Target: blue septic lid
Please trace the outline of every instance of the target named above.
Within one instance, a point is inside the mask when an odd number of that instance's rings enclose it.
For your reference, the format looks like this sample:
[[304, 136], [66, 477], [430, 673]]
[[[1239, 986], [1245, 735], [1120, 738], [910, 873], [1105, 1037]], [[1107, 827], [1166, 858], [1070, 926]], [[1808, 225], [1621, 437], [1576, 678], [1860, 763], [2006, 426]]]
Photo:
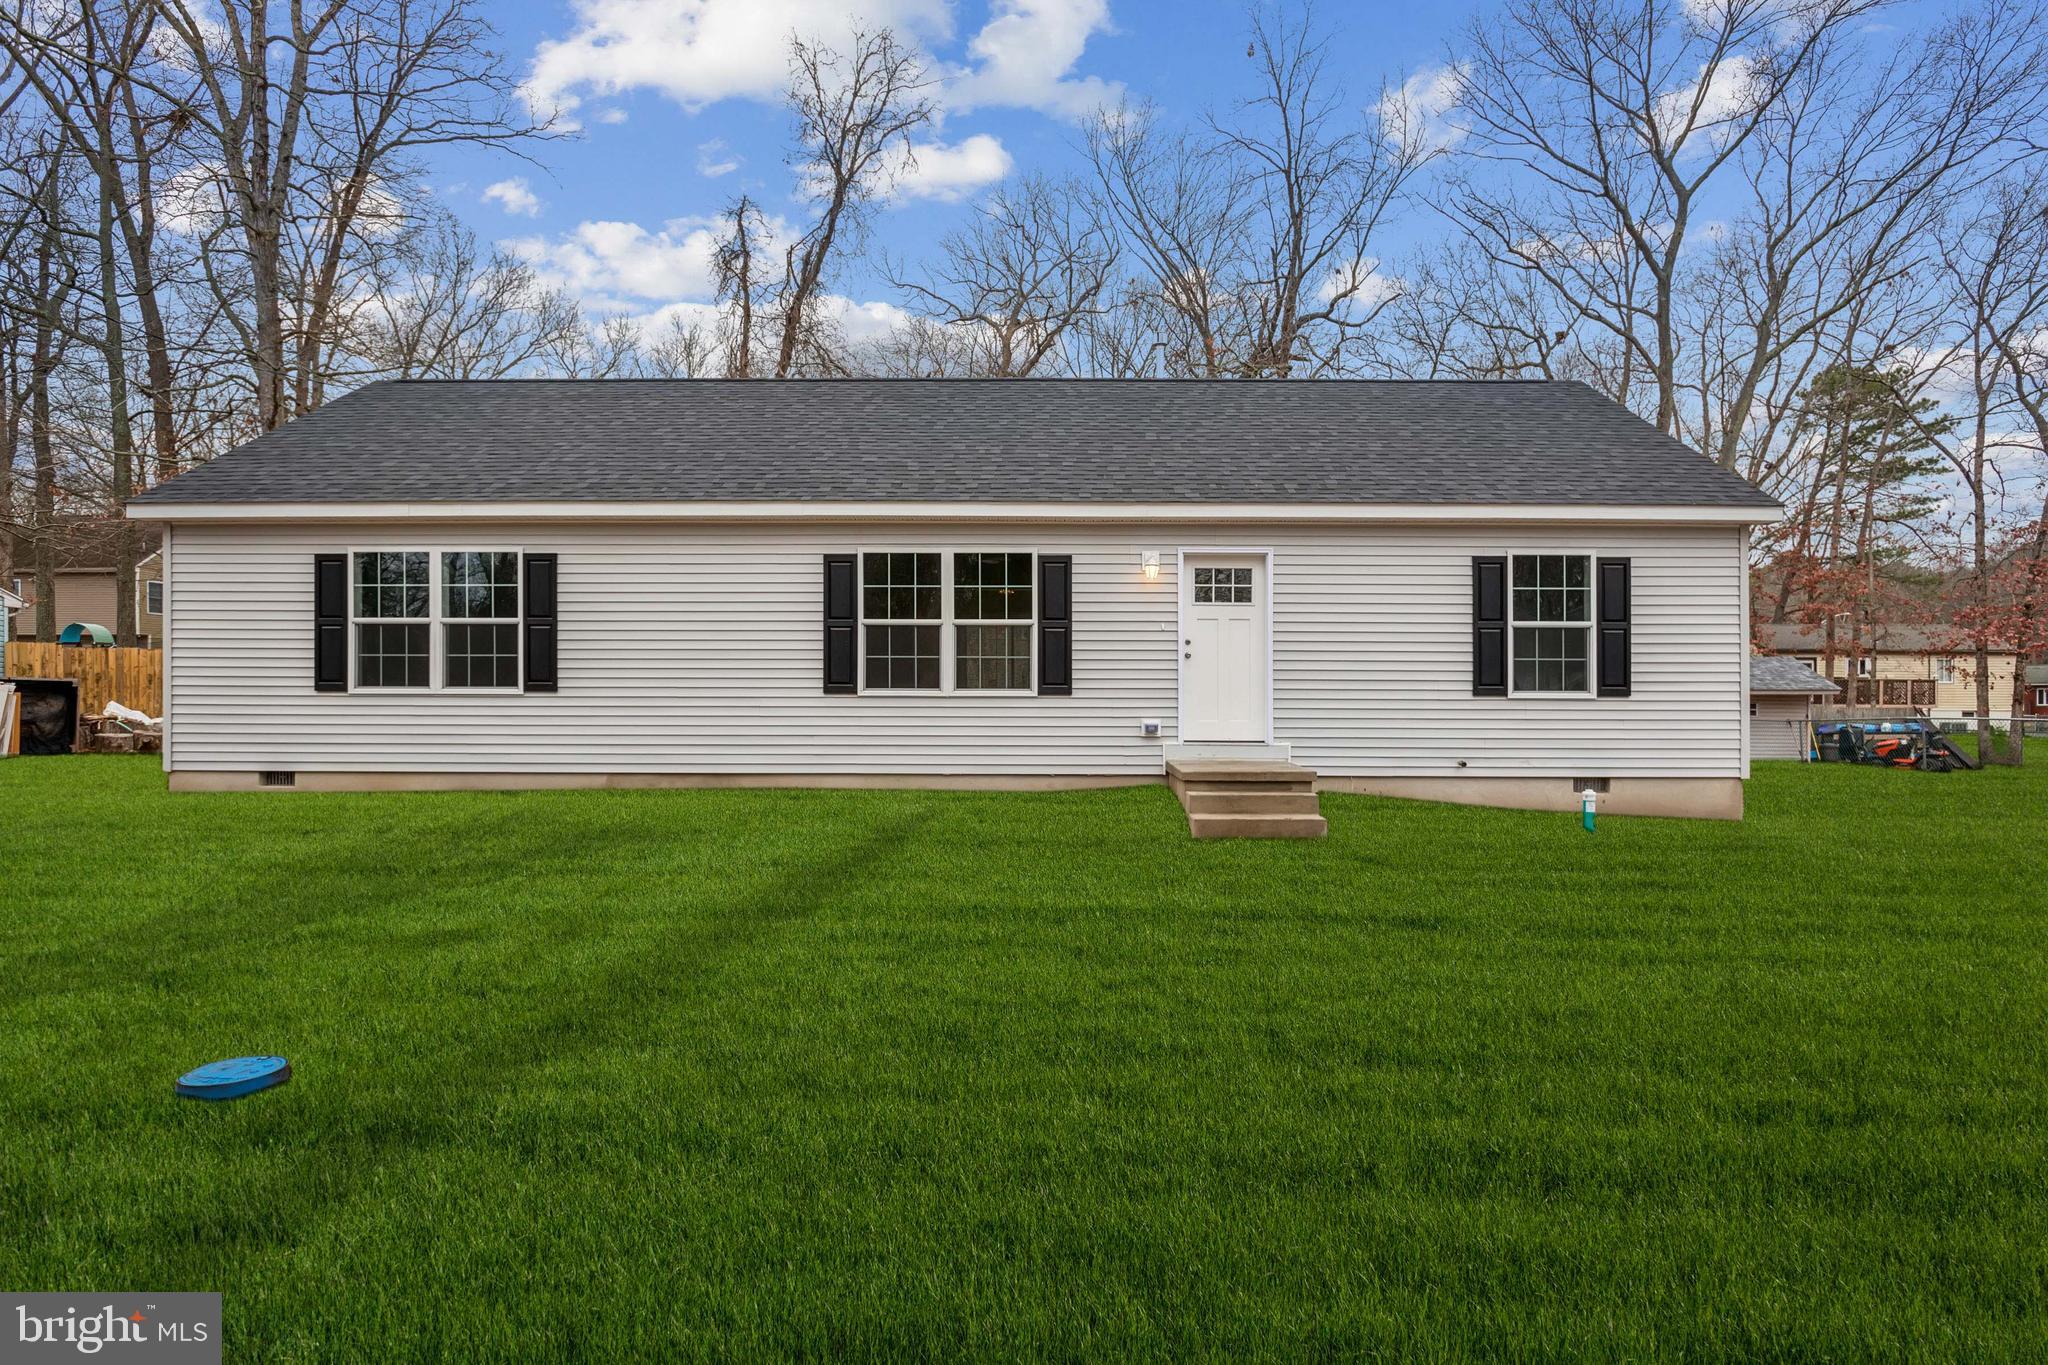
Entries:
[[248, 1056], [217, 1061], [197, 1068], [180, 1077], [175, 1084], [178, 1096], [212, 1100], [234, 1099], [281, 1084], [290, 1079], [291, 1069], [287, 1060], [277, 1056]]

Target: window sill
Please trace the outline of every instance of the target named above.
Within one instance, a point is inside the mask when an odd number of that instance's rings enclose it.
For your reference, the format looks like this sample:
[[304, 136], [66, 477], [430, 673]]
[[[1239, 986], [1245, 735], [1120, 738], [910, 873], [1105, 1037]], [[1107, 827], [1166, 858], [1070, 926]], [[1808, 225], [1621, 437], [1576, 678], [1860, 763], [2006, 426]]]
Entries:
[[527, 695], [523, 687], [439, 687], [351, 687], [343, 695], [364, 697], [387, 696], [402, 696], [406, 697], [451, 695], [458, 696], [520, 696]]
[[1035, 697], [1041, 694], [1031, 689], [955, 689], [875, 688], [861, 690], [856, 694], [863, 697], [888, 697], [893, 696], [931, 698], [968, 698], [985, 697], [1006, 698]]

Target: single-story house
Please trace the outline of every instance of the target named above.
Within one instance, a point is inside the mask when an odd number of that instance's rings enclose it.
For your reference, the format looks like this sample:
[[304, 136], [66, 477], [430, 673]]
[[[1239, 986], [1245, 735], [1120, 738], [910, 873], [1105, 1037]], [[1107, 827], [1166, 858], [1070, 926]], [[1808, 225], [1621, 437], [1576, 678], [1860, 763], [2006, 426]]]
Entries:
[[[1951, 632], [1937, 625], [1907, 624], [1877, 626], [1874, 641], [1866, 633], [1855, 661], [1856, 681], [1850, 688], [1850, 633], [1846, 621], [1836, 630], [1831, 678], [1841, 689], [1844, 704], [1916, 707], [1939, 719], [1975, 718], [1976, 712], [1976, 668], [1974, 654], [1966, 645], [1959, 647]], [[1828, 653], [1824, 626], [1798, 623], [1769, 623], [1760, 629], [1760, 644], [1767, 653], [1792, 657], [1810, 668], [1822, 670]], [[1990, 680], [1993, 715], [2008, 715], [2018, 657], [2012, 649], [1996, 649], [1990, 652]]]
[[2027, 714], [2048, 716], [2048, 664], [2035, 664], [2026, 666], [2025, 677]]
[[174, 789], [834, 784], [1042, 788], [1159, 782], [1170, 757], [1292, 758], [1326, 789], [1570, 810], [1590, 783], [1608, 810], [1738, 818], [1748, 762], [1748, 528], [1782, 512], [1769, 496], [1582, 385], [1570, 382], [644, 381], [390, 381], [369, 385], [135, 499], [130, 514], [165, 526], [167, 769]]
[[1812, 703], [1817, 699], [1830, 700], [1840, 695], [1841, 688], [1796, 659], [1782, 656], [1757, 656], [1750, 659], [1750, 751], [1753, 758], [1792, 758], [1806, 761], [1812, 754]]
[[[111, 564], [90, 561], [75, 562], [66, 556], [52, 574], [56, 627], [60, 631], [71, 623], [89, 623], [112, 629], [118, 620], [117, 605], [121, 575]], [[133, 593], [136, 606], [136, 630], [145, 646], [155, 647], [161, 643], [163, 580], [160, 549], [153, 549], [139, 561], [127, 590]], [[17, 564], [9, 595], [17, 599], [7, 612], [12, 618], [11, 638], [24, 641], [36, 639], [35, 578]]]

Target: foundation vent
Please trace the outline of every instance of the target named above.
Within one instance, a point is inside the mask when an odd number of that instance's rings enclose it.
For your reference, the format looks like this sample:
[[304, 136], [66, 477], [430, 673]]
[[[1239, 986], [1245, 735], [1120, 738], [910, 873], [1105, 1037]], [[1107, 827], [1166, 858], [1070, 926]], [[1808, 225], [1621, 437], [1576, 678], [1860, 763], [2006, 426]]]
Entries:
[[290, 771], [263, 771], [258, 774], [260, 787], [270, 787], [289, 788], [295, 786], [295, 773]]

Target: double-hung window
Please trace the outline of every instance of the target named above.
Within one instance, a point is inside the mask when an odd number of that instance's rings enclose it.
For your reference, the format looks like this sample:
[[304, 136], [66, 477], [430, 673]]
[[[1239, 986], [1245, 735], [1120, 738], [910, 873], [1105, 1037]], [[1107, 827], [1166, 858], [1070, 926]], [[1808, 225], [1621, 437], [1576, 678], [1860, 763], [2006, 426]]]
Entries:
[[1590, 642], [1593, 613], [1590, 555], [1533, 554], [1511, 556], [1510, 631], [1512, 646], [1511, 691], [1516, 694], [1586, 694], [1591, 691]]
[[1030, 692], [1033, 688], [1034, 642], [1036, 619], [1035, 556], [1027, 551], [871, 551], [861, 554], [862, 690], [983, 691], [999, 690]]
[[381, 551], [354, 554], [353, 599], [355, 658], [354, 687], [361, 689], [386, 688], [425, 688], [430, 686], [431, 591], [430, 556], [427, 551]]
[[357, 690], [461, 688], [516, 690], [520, 685], [520, 566], [517, 552], [398, 550], [357, 552], [351, 556], [353, 687]]
[[1029, 553], [1003, 552], [962, 552], [953, 554], [953, 590], [956, 646], [955, 687], [962, 690], [1004, 689], [1026, 691], [1031, 689], [1034, 598], [1032, 581], [1034, 557]]
[[870, 689], [939, 690], [942, 686], [940, 649], [943, 626], [942, 554], [938, 552], [869, 552], [862, 555], [862, 604], [866, 688]]
[[513, 688], [520, 686], [519, 653], [519, 566], [517, 554], [500, 551], [463, 551], [441, 553], [444, 649], [444, 687]]

